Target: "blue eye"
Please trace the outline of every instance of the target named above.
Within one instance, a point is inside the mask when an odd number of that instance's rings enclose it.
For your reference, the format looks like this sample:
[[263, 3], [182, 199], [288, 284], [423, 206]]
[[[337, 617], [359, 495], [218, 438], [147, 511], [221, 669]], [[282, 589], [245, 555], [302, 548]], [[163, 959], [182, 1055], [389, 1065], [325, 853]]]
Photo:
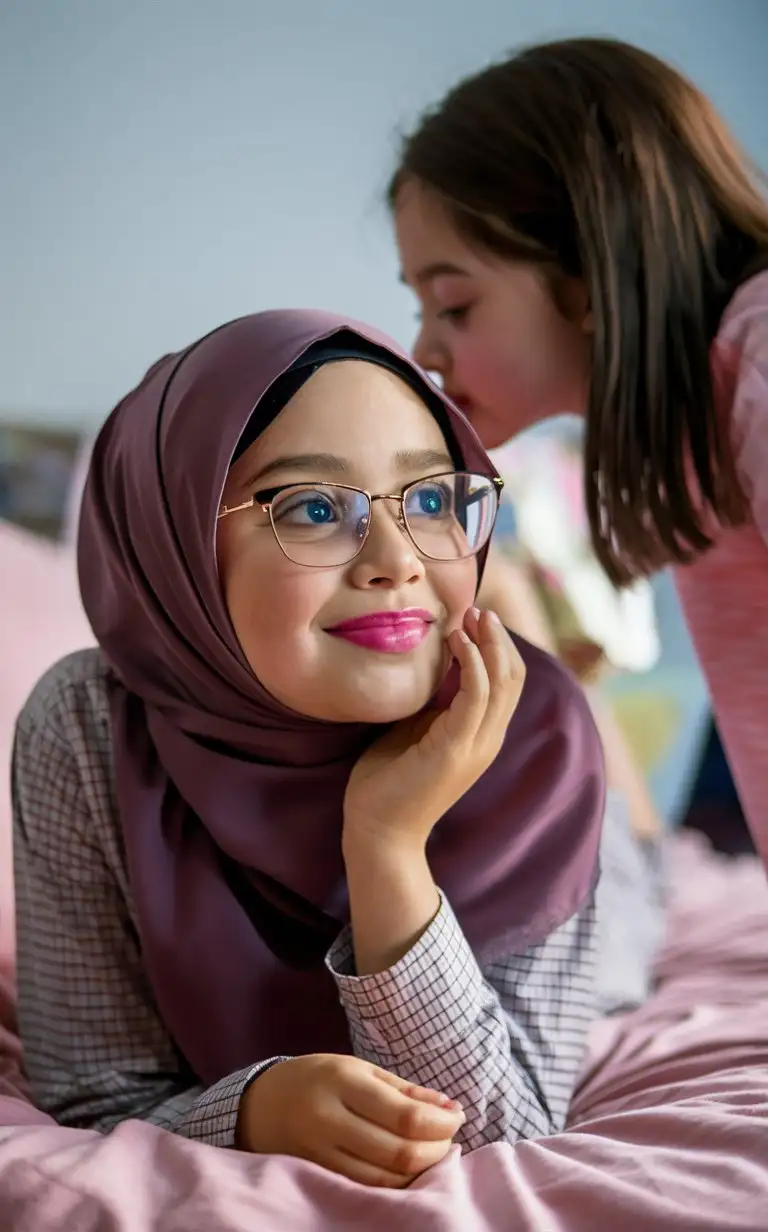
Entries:
[[287, 522], [295, 526], [327, 526], [335, 523], [338, 519], [338, 512], [332, 500], [320, 491], [304, 491], [288, 494], [273, 506], [273, 515], [276, 521]]
[[325, 524], [333, 520], [333, 511], [328, 502], [320, 499], [312, 499], [305, 502], [305, 509], [308, 520], [316, 524]]
[[419, 504], [422, 512], [426, 514], [437, 514], [443, 509], [443, 501], [442, 494], [438, 491], [433, 489], [419, 492]]
[[421, 516], [429, 518], [437, 518], [445, 515], [451, 511], [451, 493], [443, 484], [422, 484], [411, 492], [407, 512], [414, 516]]

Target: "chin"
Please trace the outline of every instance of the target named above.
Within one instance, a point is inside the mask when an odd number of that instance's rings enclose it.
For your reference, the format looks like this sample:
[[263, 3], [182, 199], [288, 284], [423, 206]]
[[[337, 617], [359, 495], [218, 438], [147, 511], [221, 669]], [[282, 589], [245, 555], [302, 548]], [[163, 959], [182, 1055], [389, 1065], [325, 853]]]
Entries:
[[361, 689], [340, 708], [344, 713], [341, 721], [378, 725], [391, 724], [412, 717], [425, 707], [434, 693], [434, 689], [422, 693], [405, 696], [394, 694], [385, 695], [379, 690], [374, 690], [370, 695]]
[[426, 664], [420, 664], [421, 670], [413, 662], [398, 664], [396, 670], [392, 667], [366, 672], [359, 672], [352, 687], [346, 689], [334, 708], [338, 712], [343, 711], [343, 721], [376, 724], [390, 724], [409, 718], [423, 710], [435, 695], [446, 673], [441, 665], [425, 670]]
[[520, 430], [520, 426], [510, 412], [497, 414], [474, 407], [467, 415], [469, 421], [486, 449], [491, 450], [496, 449], [507, 443]]
[[435, 661], [435, 653], [425, 653], [426, 646], [413, 653], [401, 656], [378, 655], [355, 652], [355, 663], [334, 664], [333, 669], [315, 677], [310, 694], [306, 688], [306, 677], [300, 705], [295, 696], [289, 702], [291, 708], [317, 719], [338, 723], [391, 724], [411, 717], [424, 709], [436, 694], [445, 678], [448, 665], [442, 655]]

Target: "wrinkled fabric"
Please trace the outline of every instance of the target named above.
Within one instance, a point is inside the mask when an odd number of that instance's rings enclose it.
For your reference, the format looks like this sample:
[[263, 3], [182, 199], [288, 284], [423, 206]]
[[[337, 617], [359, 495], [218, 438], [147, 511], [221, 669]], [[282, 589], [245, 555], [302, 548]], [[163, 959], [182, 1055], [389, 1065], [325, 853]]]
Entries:
[[[253, 1232], [254, 1227], [275, 1232], [392, 1232], [592, 1232], [603, 1227], [637, 1232], [765, 1232], [768, 1191], [768, 888], [757, 860], [722, 861], [684, 838], [680, 844], [668, 942], [658, 962], [659, 989], [638, 1013], [597, 1023], [583, 1080], [574, 1103], [571, 1128], [560, 1136], [512, 1145], [487, 1146], [464, 1158], [456, 1151], [403, 1192], [370, 1190], [295, 1159], [256, 1157], [196, 1144], [143, 1123], [127, 1122], [109, 1135], [59, 1128], [17, 1096], [0, 1095], [0, 1224], [5, 1232], [147, 1232]], [[7, 1034], [0, 1042], [7, 1072], [13, 1059]]]

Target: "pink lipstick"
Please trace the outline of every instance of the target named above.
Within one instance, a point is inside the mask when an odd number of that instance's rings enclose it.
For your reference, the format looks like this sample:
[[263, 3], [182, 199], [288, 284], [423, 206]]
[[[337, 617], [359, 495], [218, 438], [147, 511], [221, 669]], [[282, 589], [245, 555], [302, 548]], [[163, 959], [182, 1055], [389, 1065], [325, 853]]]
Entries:
[[332, 636], [342, 638], [358, 646], [383, 653], [400, 654], [406, 653], [418, 647], [427, 636], [436, 618], [426, 609], [410, 608], [410, 609], [383, 611], [371, 613], [342, 622], [326, 630]]

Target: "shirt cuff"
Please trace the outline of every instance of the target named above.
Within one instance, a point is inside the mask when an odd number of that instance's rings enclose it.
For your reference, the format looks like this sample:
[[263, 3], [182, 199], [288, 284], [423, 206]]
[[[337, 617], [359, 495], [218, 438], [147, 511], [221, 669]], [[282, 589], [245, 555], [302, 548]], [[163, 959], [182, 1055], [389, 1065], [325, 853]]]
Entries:
[[484, 981], [482, 972], [449, 904], [441, 893], [440, 908], [429, 926], [409, 952], [396, 964], [386, 971], [360, 977], [355, 975], [352, 936], [350, 928], [345, 928], [329, 951], [325, 964], [336, 981], [342, 1005], [346, 1013], [356, 1052], [387, 1054], [396, 1059], [420, 1052], [442, 1051], [472, 1030], [482, 1009]]
[[255, 1080], [269, 1068], [285, 1058], [279, 1056], [229, 1075], [206, 1090], [197, 1100], [180, 1128], [183, 1136], [215, 1146], [227, 1148], [235, 1148], [235, 1136], [240, 1102], [245, 1092]]

